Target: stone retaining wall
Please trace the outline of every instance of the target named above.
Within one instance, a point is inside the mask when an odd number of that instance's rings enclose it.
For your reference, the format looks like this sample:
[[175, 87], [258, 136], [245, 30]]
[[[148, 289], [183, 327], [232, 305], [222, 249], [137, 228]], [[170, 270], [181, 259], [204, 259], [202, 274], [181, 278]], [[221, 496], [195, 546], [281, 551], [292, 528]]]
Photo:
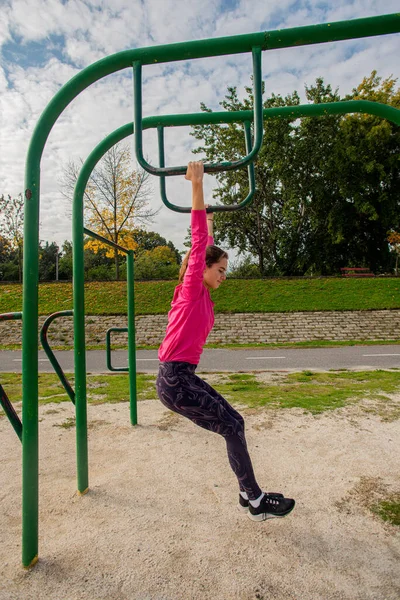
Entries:
[[[353, 311], [238, 314], [216, 314], [214, 328], [208, 339], [208, 343], [253, 343], [292, 342], [318, 340], [400, 340], [400, 310], [379, 310], [377, 311]], [[138, 345], [158, 345], [163, 339], [167, 322], [167, 315], [136, 316], [136, 339]], [[86, 316], [86, 337], [88, 345], [105, 344], [106, 330], [112, 327], [127, 327], [127, 316]], [[72, 317], [63, 317], [53, 322], [49, 329], [49, 342], [54, 345], [73, 345]], [[22, 336], [20, 321], [0, 322], [0, 344], [20, 344]], [[112, 344], [127, 344], [127, 334], [113, 333]], [[40, 326], [46, 317], [40, 317]]]

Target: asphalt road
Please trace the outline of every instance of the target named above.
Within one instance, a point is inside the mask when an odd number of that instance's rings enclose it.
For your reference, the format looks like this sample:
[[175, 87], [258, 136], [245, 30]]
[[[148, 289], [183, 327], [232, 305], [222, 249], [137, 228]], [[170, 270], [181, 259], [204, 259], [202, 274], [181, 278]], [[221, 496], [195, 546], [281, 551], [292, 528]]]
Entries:
[[[378, 345], [376, 346], [362, 346], [303, 349], [243, 349], [237, 350], [215, 349], [205, 349], [198, 368], [198, 372], [213, 371], [262, 371], [309, 370], [352, 369], [400, 368], [400, 345]], [[22, 367], [21, 352], [17, 351], [0, 351], [0, 372], [20, 372]], [[156, 372], [158, 368], [157, 350], [143, 350], [137, 352], [137, 372]], [[107, 372], [105, 351], [87, 351], [87, 371], [92, 373]], [[57, 357], [64, 371], [73, 371], [73, 351], [55, 351]], [[112, 363], [114, 367], [127, 367], [127, 351], [115, 350], [112, 354]], [[42, 350], [39, 354], [39, 369], [43, 372], [52, 372], [52, 366]]]

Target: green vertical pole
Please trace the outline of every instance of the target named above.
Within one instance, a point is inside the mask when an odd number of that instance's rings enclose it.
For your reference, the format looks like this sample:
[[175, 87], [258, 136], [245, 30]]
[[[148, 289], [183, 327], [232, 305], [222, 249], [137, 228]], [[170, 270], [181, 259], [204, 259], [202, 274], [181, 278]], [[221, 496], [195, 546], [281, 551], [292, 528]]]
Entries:
[[137, 397], [136, 374], [136, 352], [135, 329], [135, 312], [134, 289], [134, 255], [132, 250], [130, 250], [127, 256], [127, 281], [128, 321], [128, 352], [129, 374], [130, 404], [130, 417], [132, 426], [137, 424]]
[[22, 416], [23, 427], [22, 434], [22, 564], [27, 568], [34, 565], [38, 559], [38, 504], [39, 500], [38, 479], [38, 462], [39, 458], [38, 445], [38, 276], [39, 262], [38, 258], [39, 236], [39, 208], [40, 162], [41, 152], [31, 145], [28, 154], [25, 175], [24, 238], [23, 267], [23, 313], [22, 330], [23, 334], [22, 355], [22, 385], [23, 393]]
[[88, 456], [87, 423], [86, 376], [85, 322], [84, 289], [84, 280], [83, 215], [83, 205], [84, 187], [78, 178], [74, 191], [73, 210], [73, 291], [74, 323], [74, 353], [75, 375], [75, 408], [76, 420], [77, 486], [79, 495], [84, 495], [88, 490], [89, 483], [88, 478]]

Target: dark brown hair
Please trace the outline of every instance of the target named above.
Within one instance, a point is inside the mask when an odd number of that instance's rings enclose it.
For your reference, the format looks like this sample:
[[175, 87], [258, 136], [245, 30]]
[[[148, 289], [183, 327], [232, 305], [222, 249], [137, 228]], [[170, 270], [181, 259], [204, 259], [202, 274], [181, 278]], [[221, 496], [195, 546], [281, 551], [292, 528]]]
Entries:
[[[223, 258], [228, 259], [228, 255], [225, 251], [218, 247], [213, 245], [209, 245], [206, 249], [206, 254], [205, 261], [207, 267], [211, 267], [214, 264], [219, 262]], [[186, 254], [184, 258], [180, 269], [179, 274], [178, 284], [182, 284], [186, 272], [191, 251], [190, 249]]]

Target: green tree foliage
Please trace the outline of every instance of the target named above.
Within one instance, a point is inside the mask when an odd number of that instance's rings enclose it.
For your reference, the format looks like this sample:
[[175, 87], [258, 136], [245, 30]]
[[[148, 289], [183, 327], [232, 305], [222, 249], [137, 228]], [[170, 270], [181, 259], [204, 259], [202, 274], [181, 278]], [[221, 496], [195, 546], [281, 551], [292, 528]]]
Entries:
[[171, 241], [168, 241], [158, 233], [150, 231], [146, 231], [141, 229], [138, 229], [133, 232], [134, 239], [137, 245], [135, 252], [135, 258], [145, 251], [152, 250], [160, 246], [166, 246], [171, 249], [175, 257], [177, 264], [181, 264], [181, 255], [180, 253]]
[[10, 280], [14, 280], [16, 270], [13, 266], [15, 259], [17, 264], [18, 281], [22, 281], [23, 238], [23, 219], [24, 215], [23, 210], [25, 204], [21, 193], [15, 198], [9, 195], [0, 197], [0, 234], [8, 243], [13, 252], [8, 258], [12, 260], [6, 264], [8, 264], [6, 271], [11, 278]]
[[[226, 243], [244, 253], [248, 253], [256, 259], [259, 271], [263, 275], [335, 274], [343, 266], [367, 266], [376, 272], [387, 268], [389, 255], [386, 232], [397, 225], [399, 218], [398, 206], [399, 174], [399, 127], [375, 117], [364, 115], [328, 115], [320, 118], [284, 119], [267, 119], [264, 123], [264, 143], [255, 163], [257, 190], [252, 204], [244, 210], [233, 213], [217, 213], [215, 217], [216, 243]], [[237, 124], [198, 126], [193, 128], [192, 135], [202, 142], [196, 152], [204, 152], [209, 161], [235, 160], [245, 153], [243, 128]], [[353, 91], [349, 98], [362, 98], [399, 106], [399, 90], [395, 91], [393, 78], [383, 81], [374, 72]], [[245, 196], [248, 188], [246, 170], [218, 174], [219, 186], [213, 196], [223, 204], [239, 203]], [[319, 104], [341, 100], [338, 92], [318, 78], [315, 84], [305, 89], [307, 102]], [[230, 88], [221, 106], [227, 110], [244, 110], [252, 108], [252, 89], [246, 88], [247, 97], [241, 103], [236, 88]], [[273, 94], [264, 101], [264, 108], [300, 104], [297, 91], [283, 98]], [[211, 110], [202, 104], [202, 111]]]
[[39, 280], [44, 281], [56, 281], [56, 270], [57, 258], [59, 255], [59, 248], [55, 242], [45, 242], [45, 245], [40, 244], [39, 249]]
[[[372, 115], [357, 115], [343, 116], [337, 148], [338, 182], [342, 200], [340, 214], [336, 220], [336, 239], [341, 240], [351, 266], [366, 266], [375, 272], [390, 270], [391, 258], [387, 241], [387, 231], [391, 229], [398, 230], [400, 223], [400, 128], [391, 122]], [[400, 88], [395, 89], [396, 80], [391, 77], [383, 81], [374, 70], [369, 77], [365, 77], [346, 99], [359, 99], [380, 102], [400, 108]]]
[[179, 264], [174, 250], [167, 246], [158, 246], [150, 250], [146, 250], [140, 253], [135, 262], [135, 279], [142, 280], [172, 279], [177, 278], [179, 271]]

